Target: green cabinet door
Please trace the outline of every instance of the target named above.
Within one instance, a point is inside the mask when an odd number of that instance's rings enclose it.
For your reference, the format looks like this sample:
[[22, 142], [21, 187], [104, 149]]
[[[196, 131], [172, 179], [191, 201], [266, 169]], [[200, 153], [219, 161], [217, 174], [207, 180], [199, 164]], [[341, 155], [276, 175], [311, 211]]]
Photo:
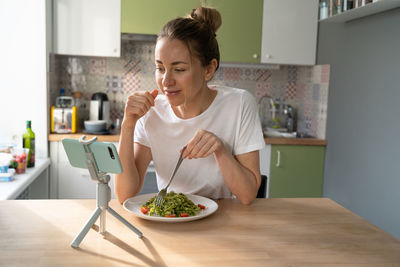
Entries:
[[284, 145], [271, 145], [271, 158], [269, 192], [269, 197], [273, 198], [288, 197], [322, 197], [324, 162], [325, 146], [306, 146]]
[[249, 1], [241, 0], [209, 0], [205, 1], [195, 0], [122, 0], [121, 5], [121, 33], [151, 34], [158, 34], [165, 23], [174, 18], [188, 14], [194, 8], [204, 3], [208, 6], [215, 7], [220, 11], [222, 18], [222, 24], [217, 33], [217, 38], [219, 43], [221, 56], [221, 62], [246, 63], [260, 63], [262, 24], [263, 0], [253, 0]]
[[222, 19], [222, 24], [217, 33], [217, 39], [219, 43], [221, 56], [221, 62], [255, 63], [260, 63], [262, 27], [263, 0], [252, 0], [248, 1], [242, 0], [207, 0], [206, 2], [208, 6], [214, 7], [221, 13]]
[[158, 34], [163, 26], [170, 20], [179, 16], [183, 16], [191, 12], [192, 9], [200, 5], [199, 0], [121, 0], [121, 32], [124, 33], [149, 34]]

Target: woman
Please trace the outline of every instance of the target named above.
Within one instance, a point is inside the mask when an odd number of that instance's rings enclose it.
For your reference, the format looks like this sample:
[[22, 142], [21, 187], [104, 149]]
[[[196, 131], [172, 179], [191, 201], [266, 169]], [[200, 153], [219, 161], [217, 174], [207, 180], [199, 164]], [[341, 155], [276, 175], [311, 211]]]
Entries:
[[198, 7], [188, 17], [174, 19], [164, 26], [158, 37], [155, 50], [156, 78], [158, 88], [164, 95], [158, 95], [157, 89], [150, 92], [136, 92], [128, 97], [121, 129], [119, 152], [123, 168], [123, 173], [115, 176], [115, 191], [118, 199], [121, 203], [127, 199], [138, 194], [141, 190], [148, 165], [152, 159], [156, 170], [158, 189], [164, 188], [168, 182], [178, 159], [180, 151], [185, 145], [184, 159], [169, 189], [179, 193], [194, 194], [216, 199], [235, 196], [244, 204], [248, 205], [255, 199], [260, 184], [259, 149], [265, 146], [258, 117], [256, 101], [246, 90], [222, 87], [210, 88], [207, 84], [212, 78], [219, 65], [219, 50], [215, 33], [221, 24], [220, 12], [212, 8]]

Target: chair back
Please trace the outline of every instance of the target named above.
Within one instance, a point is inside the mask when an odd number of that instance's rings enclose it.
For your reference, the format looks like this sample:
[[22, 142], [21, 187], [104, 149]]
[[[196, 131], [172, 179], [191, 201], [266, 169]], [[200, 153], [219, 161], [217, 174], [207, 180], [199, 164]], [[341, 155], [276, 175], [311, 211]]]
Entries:
[[257, 198], [266, 198], [266, 188], [267, 176], [265, 175], [261, 175], [261, 183], [257, 194]]

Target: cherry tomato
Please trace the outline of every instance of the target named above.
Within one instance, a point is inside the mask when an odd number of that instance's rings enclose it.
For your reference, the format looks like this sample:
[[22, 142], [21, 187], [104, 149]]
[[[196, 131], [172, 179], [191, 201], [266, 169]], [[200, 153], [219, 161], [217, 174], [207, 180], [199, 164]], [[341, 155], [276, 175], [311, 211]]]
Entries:
[[148, 207], [143, 206], [140, 208], [142, 213], [145, 214], [147, 214], [148, 210], [149, 210]]
[[154, 89], [151, 93], [152, 97], [155, 99], [158, 94], [158, 90], [156, 89]]
[[165, 217], [176, 217], [176, 214], [165, 214]]
[[206, 207], [204, 205], [198, 204], [198, 207], [201, 209], [205, 209]]
[[180, 217], [189, 217], [189, 214], [185, 212], [181, 212], [180, 215]]

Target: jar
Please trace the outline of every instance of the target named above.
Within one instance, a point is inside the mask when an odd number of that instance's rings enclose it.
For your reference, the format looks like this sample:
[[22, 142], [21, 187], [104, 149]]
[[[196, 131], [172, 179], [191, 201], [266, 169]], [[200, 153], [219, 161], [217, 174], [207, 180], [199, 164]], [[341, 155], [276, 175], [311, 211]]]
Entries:
[[268, 96], [264, 96], [259, 99], [258, 104], [260, 120], [262, 125], [262, 129], [265, 130], [269, 127], [271, 126], [272, 116], [272, 106], [273, 100]]

